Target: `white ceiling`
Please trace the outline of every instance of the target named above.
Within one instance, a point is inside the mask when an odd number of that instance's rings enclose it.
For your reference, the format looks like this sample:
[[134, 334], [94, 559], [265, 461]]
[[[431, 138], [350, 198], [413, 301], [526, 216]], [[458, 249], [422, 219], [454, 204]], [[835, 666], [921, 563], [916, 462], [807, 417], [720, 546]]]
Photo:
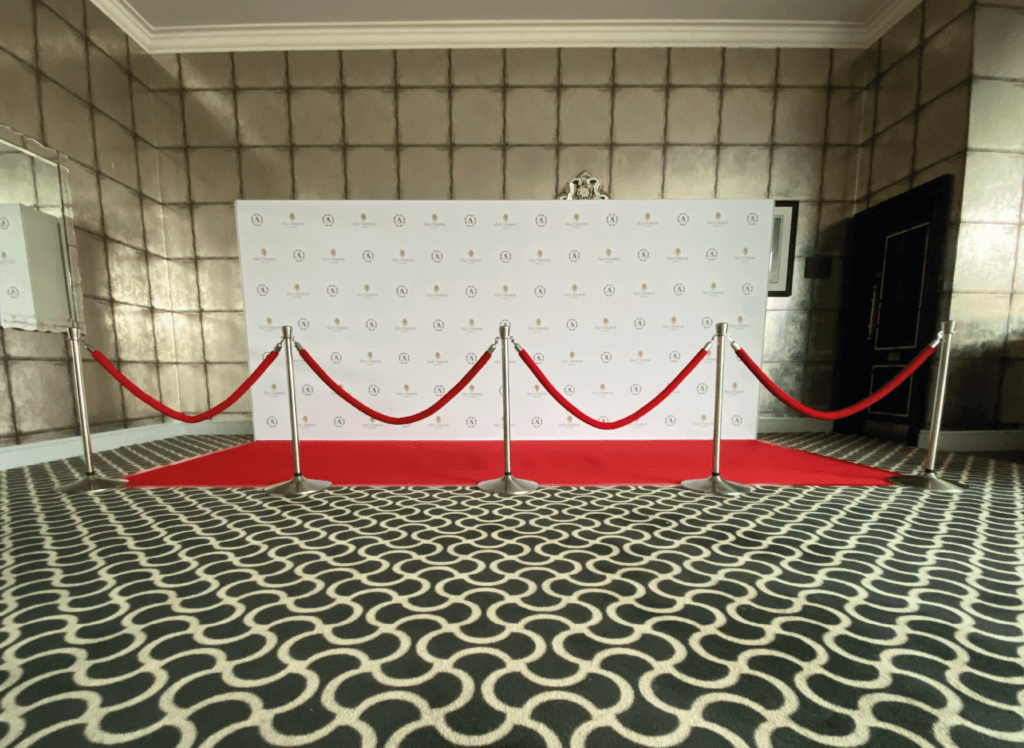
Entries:
[[647, 46], [865, 47], [871, 44], [921, 0], [630, 0], [507, 0], [501, 4], [492, 0], [199, 0], [91, 0], [150, 52], [229, 51], [343, 48]]

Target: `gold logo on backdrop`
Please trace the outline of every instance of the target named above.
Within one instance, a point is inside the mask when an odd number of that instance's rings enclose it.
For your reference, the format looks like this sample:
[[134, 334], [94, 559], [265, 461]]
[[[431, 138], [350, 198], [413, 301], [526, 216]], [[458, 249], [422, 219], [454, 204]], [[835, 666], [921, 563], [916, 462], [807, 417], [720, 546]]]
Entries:
[[435, 293], [439, 292], [439, 285], [437, 285], [435, 284], [433, 288]]
[[469, 257], [474, 257], [474, 252], [473, 250], [469, 250], [468, 255], [469, 253]]
[[407, 319], [405, 318], [403, 318], [402, 321], [403, 326], [407, 325]]
[[276, 384], [272, 384], [271, 387], [272, 390], [276, 390], [277, 389], [277, 385]]
[[671, 323], [675, 324], [676, 322], [676, 317], [673, 316], [671, 319]]
[[606, 256], [611, 256], [612, 252], [613, 251], [609, 248], [610, 249], [606, 249]]
[[299, 284], [295, 284], [294, 287], [295, 290], [298, 291], [300, 290], [300, 286]]
[[308, 418], [307, 416], [303, 416], [303, 421], [304, 423], [308, 422]]
[[508, 287], [509, 286], [505, 285], [503, 287], [503, 292], [508, 292]]
[[646, 213], [645, 216], [645, 220], [650, 220], [650, 213]]
[[472, 383], [469, 387], [470, 391], [475, 391], [475, 385], [472, 385]]
[[600, 387], [600, 388], [603, 392], [605, 389], [605, 384], [601, 384]]
[[748, 254], [749, 250], [750, 249], [746, 248], [747, 247], [743, 248], [743, 253], [744, 255]]
[[574, 215], [574, 220], [577, 221], [579, 220], [579, 215], [580, 214], [576, 213]]
[[676, 248], [675, 251], [675, 255], [678, 256], [681, 254], [681, 250], [680, 248]]
[[717, 285], [714, 281], [711, 285], [711, 289], [714, 290], [717, 288]]
[[573, 358], [575, 357], [575, 353], [574, 352], [570, 352], [569, 356], [571, 357], [569, 358]]
[[567, 418], [568, 423], [569, 422], [572, 422], [573, 418], [570, 414]]
[[[0, 259], [6, 259], [7, 254], [4, 250], [4, 252], [0, 252]], [[265, 249], [264, 252], [265, 254]]]
[[409, 390], [409, 385], [407, 384], [404, 385], [404, 390], [407, 391]]
[[534, 385], [535, 389], [535, 391], [539, 391], [540, 387], [539, 385]]
[[536, 325], [539, 326], [541, 325], [541, 320], [539, 317], [536, 321]]
[[367, 217], [365, 213], [362, 213], [361, 215], [361, 219], [362, 221], [366, 221]]
[[543, 251], [541, 250], [537, 250], [537, 254], [538, 258], [542, 257], [543, 255]]
[[572, 286], [572, 291], [575, 292], [576, 292], [578, 287], [576, 286], [578, 285], [574, 284]]
[[264, 248], [265, 249], [261, 249], [261, 255], [265, 257], [266, 255], [267, 257], [267, 250]]
[[402, 257], [404, 258], [406, 254], [404, 249], [403, 249], [401, 250], [400, 251], [400, 257]]
[[506, 223], [509, 219], [509, 218], [508, 214], [503, 214], [503, 219]]
[[289, 216], [290, 220], [293, 221], [295, 220], [295, 215], [294, 213], [290, 213]]
[[369, 292], [370, 288], [368, 284], [364, 284], [364, 290], [365, 292]]
[[474, 325], [474, 319], [471, 318], [469, 321], [469, 325], [472, 326]]
[[439, 360], [441, 355], [439, 352], [435, 352], [435, 359], [437, 359]]
[[643, 351], [641, 350], [639, 351], [638, 352], [638, 358], [642, 358], [643, 356]]
[[642, 290], [645, 291], [647, 290], [647, 285], [648, 284], [644, 283], [642, 285]]
[[701, 417], [701, 421], [706, 421], [707, 416], [702, 414]]
[[738, 322], [741, 323], [743, 322], [743, 317], [741, 316], [738, 317]]
[[723, 215], [719, 212], [717, 212], [716, 215], [716, 219], [721, 219], [721, 215]]
[[267, 324], [272, 324], [272, 320], [269, 316], [267, 319]]
[[339, 318], [335, 318], [334, 320], [334, 324], [336, 325], [340, 324], [340, 320]]
[[436, 222], [438, 218], [437, 214], [432, 214], [432, 219], [435, 223]]
[[337, 256], [336, 255], [336, 251], [335, 249], [331, 249], [330, 251], [330, 255], [333, 257]]
[[603, 318], [603, 324], [607, 325], [609, 321], [608, 318]]
[[439, 423], [441, 422], [441, 418], [440, 416], [436, 416], [436, 422]]
[[735, 389], [737, 389], [738, 385], [737, 381], [732, 383], [732, 388]]

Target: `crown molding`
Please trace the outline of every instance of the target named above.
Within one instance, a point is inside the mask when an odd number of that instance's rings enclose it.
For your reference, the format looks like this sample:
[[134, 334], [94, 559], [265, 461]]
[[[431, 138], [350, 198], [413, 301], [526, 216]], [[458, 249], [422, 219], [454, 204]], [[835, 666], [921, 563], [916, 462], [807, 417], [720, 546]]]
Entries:
[[683, 21], [679, 20], [473, 21], [357, 23], [238, 24], [211, 26], [180, 26], [155, 28], [125, 0], [90, 0], [149, 54], [198, 52], [363, 49], [583, 47], [698, 47], [867, 48], [922, 0], [886, 0], [864, 23], [791, 21]]

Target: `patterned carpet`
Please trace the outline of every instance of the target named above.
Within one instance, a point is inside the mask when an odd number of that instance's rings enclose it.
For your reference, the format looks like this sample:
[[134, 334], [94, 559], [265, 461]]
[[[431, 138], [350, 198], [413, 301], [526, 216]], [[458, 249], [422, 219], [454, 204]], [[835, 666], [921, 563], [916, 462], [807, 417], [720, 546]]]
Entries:
[[[298, 502], [241, 489], [138, 489], [67, 498], [53, 492], [53, 484], [76, 477], [76, 460], [0, 472], [0, 746], [143, 746], [147, 748], [286, 746], [405, 748], [472, 746], [531, 748], [906, 746], [1024, 746], [1024, 495], [1020, 465], [947, 454], [939, 473], [973, 487], [957, 498], [898, 488], [763, 488], [743, 499], [719, 499], [669, 488], [551, 488], [521, 499], [496, 499], [474, 489], [335, 488]], [[902, 472], [916, 472], [924, 451], [860, 436], [787, 434], [768, 441]], [[124, 474], [241, 443], [243, 437], [186, 437], [99, 454], [97, 468], [106, 475]]]

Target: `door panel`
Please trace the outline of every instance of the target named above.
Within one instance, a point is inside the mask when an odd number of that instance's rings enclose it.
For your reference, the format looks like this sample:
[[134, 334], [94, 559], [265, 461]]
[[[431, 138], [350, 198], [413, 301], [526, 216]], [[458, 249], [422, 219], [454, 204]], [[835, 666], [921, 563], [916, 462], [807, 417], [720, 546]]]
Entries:
[[[952, 178], [947, 175], [857, 214], [851, 222], [845, 256], [846, 270], [840, 316], [841, 336], [833, 406], [842, 407], [868, 396], [892, 379], [932, 339], [938, 328], [939, 285]], [[915, 444], [926, 414], [930, 361], [880, 402], [860, 414], [835, 423], [836, 431], [902, 439]]]

